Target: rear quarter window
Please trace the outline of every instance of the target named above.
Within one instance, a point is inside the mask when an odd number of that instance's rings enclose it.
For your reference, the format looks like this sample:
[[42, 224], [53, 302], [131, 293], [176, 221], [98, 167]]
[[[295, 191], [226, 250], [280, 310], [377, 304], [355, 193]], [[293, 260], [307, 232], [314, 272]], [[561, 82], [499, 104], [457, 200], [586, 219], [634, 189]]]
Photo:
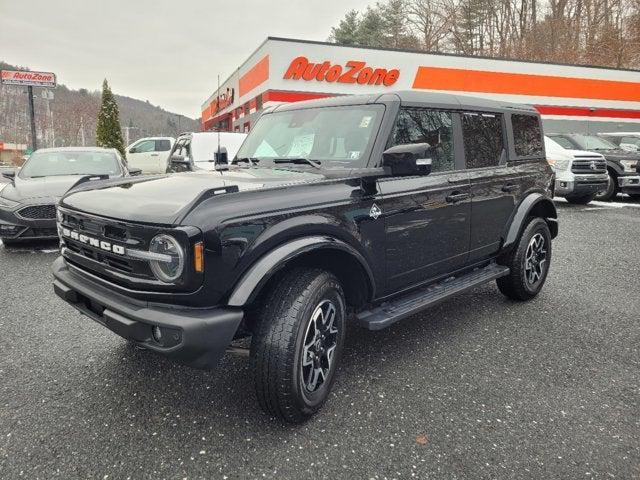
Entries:
[[518, 114], [511, 115], [511, 120], [513, 131], [515, 153], [519, 157], [526, 157], [543, 156], [543, 147], [542, 134], [540, 122], [538, 117], [534, 115]]
[[170, 140], [162, 139], [160, 140], [156, 140], [155, 143], [155, 150], [158, 151], [168, 151], [171, 149], [171, 145]]

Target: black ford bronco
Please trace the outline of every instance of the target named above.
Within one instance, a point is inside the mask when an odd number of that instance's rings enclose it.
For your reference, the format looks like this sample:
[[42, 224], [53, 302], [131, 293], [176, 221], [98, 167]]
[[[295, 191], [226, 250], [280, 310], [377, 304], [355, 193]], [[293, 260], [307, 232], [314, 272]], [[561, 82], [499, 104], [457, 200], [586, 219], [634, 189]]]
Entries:
[[231, 163], [212, 171], [108, 181], [78, 188], [61, 199], [57, 213], [62, 255], [53, 264], [55, 292], [82, 313], [129, 340], [178, 361], [200, 368], [213, 367], [234, 339], [251, 336], [250, 357], [258, 400], [265, 411], [290, 422], [301, 422], [317, 411], [328, 397], [345, 341], [346, 322], [353, 320], [369, 330], [382, 329], [469, 288], [495, 279], [501, 292], [514, 300], [528, 300], [539, 294], [549, 270], [553, 240], [558, 231], [556, 210], [552, 202], [553, 174], [546, 161], [539, 114], [529, 107], [458, 96], [412, 92], [343, 97], [282, 105], [265, 111]]

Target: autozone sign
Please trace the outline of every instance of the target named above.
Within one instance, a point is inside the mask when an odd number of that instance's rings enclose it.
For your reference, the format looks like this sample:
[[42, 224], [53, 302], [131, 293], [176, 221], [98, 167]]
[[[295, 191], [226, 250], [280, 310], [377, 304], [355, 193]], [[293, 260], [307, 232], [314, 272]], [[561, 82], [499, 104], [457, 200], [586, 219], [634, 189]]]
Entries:
[[44, 87], [56, 87], [56, 77], [54, 73], [46, 72], [23, 71], [7, 70], [2, 70], [0, 73], [0, 79], [2, 84], [9, 85], [35, 86]]
[[332, 65], [328, 60], [321, 63], [311, 63], [306, 56], [299, 56], [292, 61], [284, 75], [284, 79], [337, 83], [367, 85], [377, 85], [392, 86], [398, 79], [401, 73], [397, 68], [389, 69], [367, 66], [366, 62], [351, 60], [346, 62], [345, 65], [335, 64]]

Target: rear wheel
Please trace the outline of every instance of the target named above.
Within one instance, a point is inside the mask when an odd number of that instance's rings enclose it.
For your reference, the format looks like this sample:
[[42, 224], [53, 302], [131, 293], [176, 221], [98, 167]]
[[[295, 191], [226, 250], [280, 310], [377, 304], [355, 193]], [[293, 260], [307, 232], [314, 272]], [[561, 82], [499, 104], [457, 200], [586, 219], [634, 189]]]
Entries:
[[509, 298], [522, 301], [534, 298], [542, 288], [545, 282], [550, 265], [552, 248], [550, 230], [545, 220], [541, 218], [533, 218], [525, 228], [517, 245], [501, 263], [510, 268], [510, 274], [497, 280], [497, 284], [500, 291]]
[[586, 195], [582, 196], [570, 196], [566, 197], [566, 199], [569, 203], [574, 204], [585, 205], [591, 202], [595, 197], [595, 195]]
[[602, 191], [597, 193], [595, 197], [596, 200], [605, 201], [609, 201], [616, 197], [617, 193], [618, 193], [617, 176], [611, 172], [609, 172], [609, 177], [607, 187], [606, 189]]
[[251, 361], [257, 398], [264, 411], [291, 423], [303, 422], [320, 409], [327, 398], [332, 386], [344, 343], [346, 310], [343, 290], [339, 282], [333, 274], [319, 269], [296, 269], [284, 276], [265, 298], [257, 329], [252, 338], [251, 351]]

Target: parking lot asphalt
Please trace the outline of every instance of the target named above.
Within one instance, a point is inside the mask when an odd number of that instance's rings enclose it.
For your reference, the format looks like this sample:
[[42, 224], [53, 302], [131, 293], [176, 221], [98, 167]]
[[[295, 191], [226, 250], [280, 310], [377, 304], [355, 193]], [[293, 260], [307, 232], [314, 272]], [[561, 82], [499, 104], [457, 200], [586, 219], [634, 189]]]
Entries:
[[554, 244], [551, 272], [542, 294], [528, 304], [505, 300], [492, 282], [379, 333], [350, 328], [343, 363], [330, 399], [322, 411], [304, 426], [284, 426], [261, 412], [254, 397], [247, 358], [226, 355], [217, 371], [199, 371], [171, 363], [147, 351], [139, 350], [67, 306], [52, 293], [50, 270], [56, 244], [0, 250], [0, 478], [155, 478], [294, 478], [443, 478], [547, 478], [640, 478], [640, 202], [574, 206], [558, 201], [561, 234]]

